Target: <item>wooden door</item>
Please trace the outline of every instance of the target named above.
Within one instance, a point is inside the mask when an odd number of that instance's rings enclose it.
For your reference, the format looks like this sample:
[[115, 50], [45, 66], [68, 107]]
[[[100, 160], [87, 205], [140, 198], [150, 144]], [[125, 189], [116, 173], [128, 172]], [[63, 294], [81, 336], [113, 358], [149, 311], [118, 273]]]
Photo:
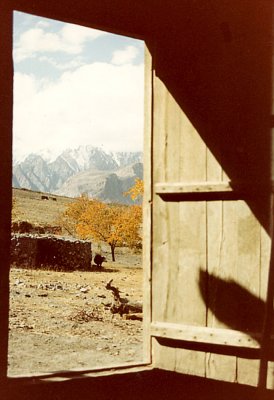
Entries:
[[[271, 247], [271, 163], [269, 155], [270, 131], [266, 124], [265, 117], [270, 99], [267, 94], [270, 83], [264, 62], [254, 67], [249, 60], [241, 59], [236, 72], [236, 60], [232, 61], [232, 54], [227, 54], [221, 66], [223, 44], [213, 39], [214, 32], [208, 32], [204, 43], [191, 40], [191, 33], [174, 28], [168, 39], [163, 32], [151, 48], [153, 64], [152, 95], [152, 217], [152, 292], [150, 333], [152, 338], [152, 360], [156, 367], [178, 372], [257, 386], [262, 370], [263, 329], [265, 316]], [[260, 90], [254, 91], [252, 103], [248, 99], [246, 73], [254, 77], [260, 72]], [[267, 351], [268, 369], [268, 387], [274, 387], [271, 344]], [[265, 49], [265, 60], [269, 59], [269, 51]], [[234, 54], [239, 50], [235, 43]], [[193, 45], [197, 52], [194, 57]], [[202, 42], [202, 35], [200, 30], [199, 37]]]

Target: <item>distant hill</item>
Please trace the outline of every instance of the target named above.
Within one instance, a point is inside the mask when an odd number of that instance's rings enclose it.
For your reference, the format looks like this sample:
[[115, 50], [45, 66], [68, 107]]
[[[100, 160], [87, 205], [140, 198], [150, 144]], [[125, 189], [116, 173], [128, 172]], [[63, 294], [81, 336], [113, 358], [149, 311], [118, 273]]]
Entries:
[[18, 188], [22, 188], [72, 197], [76, 197], [83, 193], [106, 202], [115, 202], [129, 204], [133, 203], [130, 198], [123, 195], [134, 183], [137, 177], [142, 179], [143, 175], [143, 157], [142, 152], [107, 152], [101, 149], [90, 146], [81, 146], [76, 149], [67, 149], [53, 159], [42, 154], [30, 154], [21, 162], [15, 162], [13, 169], [13, 187]]
[[60, 216], [75, 199], [61, 196], [51, 195], [49, 193], [35, 192], [30, 190], [13, 188], [13, 199], [15, 202], [16, 215], [13, 219], [13, 221], [27, 221], [34, 225], [39, 225], [43, 226], [48, 225], [53, 226], [57, 224]]
[[87, 193], [89, 197], [96, 198], [106, 202], [112, 202], [128, 204], [133, 204], [129, 196], [124, 196], [124, 194], [128, 189], [134, 185], [136, 177], [142, 178], [143, 174], [143, 166], [140, 162], [132, 165], [122, 168], [114, 172], [104, 171], [100, 171], [92, 169], [80, 172], [72, 176], [64, 183], [60, 189], [56, 191], [57, 194], [72, 197], [80, 196], [83, 193]]

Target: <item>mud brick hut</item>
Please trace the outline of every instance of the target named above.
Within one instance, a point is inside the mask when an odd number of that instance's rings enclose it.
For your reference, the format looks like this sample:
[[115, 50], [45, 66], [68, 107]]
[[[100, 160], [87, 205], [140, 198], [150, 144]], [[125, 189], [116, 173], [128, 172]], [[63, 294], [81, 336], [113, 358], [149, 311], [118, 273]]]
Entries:
[[[0, 367], [2, 398], [20, 399], [62, 399], [212, 399], [271, 399], [274, 394], [273, 301], [274, 283], [273, 224], [273, 129], [274, 31], [273, 0], [244, 0], [238, 1], [216, 0], [160, 0], [77, 0], [10, 0], [0, 2], [0, 146], [1, 150], [0, 187], [1, 330]], [[145, 348], [143, 365], [125, 366], [103, 372], [62, 372], [63, 382], [60, 377], [7, 379], [8, 317], [8, 285], [10, 229], [12, 152], [12, 10], [21, 11], [143, 39], [146, 45], [145, 78], [145, 178], [144, 213], [146, 221], [144, 235], [144, 308]]]

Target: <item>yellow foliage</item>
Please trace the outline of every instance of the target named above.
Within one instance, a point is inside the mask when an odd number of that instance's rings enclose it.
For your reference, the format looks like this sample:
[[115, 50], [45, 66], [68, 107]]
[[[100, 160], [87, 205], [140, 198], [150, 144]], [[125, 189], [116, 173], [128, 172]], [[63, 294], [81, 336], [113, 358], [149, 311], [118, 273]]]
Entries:
[[72, 234], [84, 239], [91, 239], [95, 241], [102, 241], [110, 245], [114, 259], [114, 250], [116, 246], [141, 247], [141, 242], [140, 229], [142, 218], [142, 209], [140, 205], [126, 206], [122, 205], [106, 204], [94, 199], [90, 200], [86, 196], [82, 196], [70, 205], [62, 217], [62, 226]]
[[78, 198], [77, 198], [75, 202], [71, 203], [64, 213], [61, 216], [58, 222], [70, 235], [76, 236], [77, 234], [77, 226], [81, 216], [84, 212], [88, 206], [90, 201], [86, 195], [82, 195]]
[[137, 178], [136, 177], [134, 186], [130, 188], [127, 192], [124, 193], [125, 196], [130, 196], [132, 200], [136, 200], [138, 198], [143, 196], [144, 190], [144, 181], [139, 178]]
[[96, 200], [92, 200], [89, 206], [81, 216], [77, 228], [78, 235], [83, 238], [93, 238], [94, 240], [103, 241], [111, 245], [126, 245], [130, 247], [134, 246], [136, 242], [141, 240], [139, 236], [138, 231], [141, 221], [141, 206], [127, 206], [109, 205]]

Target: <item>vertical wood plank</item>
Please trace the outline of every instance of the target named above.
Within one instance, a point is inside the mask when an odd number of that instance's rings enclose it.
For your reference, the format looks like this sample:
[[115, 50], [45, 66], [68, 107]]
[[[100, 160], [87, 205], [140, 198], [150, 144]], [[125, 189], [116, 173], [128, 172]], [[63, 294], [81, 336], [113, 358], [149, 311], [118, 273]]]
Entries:
[[[221, 292], [218, 283], [220, 278], [224, 282], [234, 278], [236, 272], [237, 252], [237, 243], [236, 239], [237, 229], [237, 222], [235, 216], [235, 212], [236, 202], [208, 202], [208, 209], [207, 221], [208, 233], [208, 272], [210, 277], [207, 283], [207, 291], [209, 308], [207, 314], [207, 326], [222, 328], [228, 327], [225, 321], [225, 304], [221, 305], [221, 312], [223, 315], [223, 321], [215, 317], [220, 315], [220, 302], [223, 300], [220, 298]], [[215, 354], [207, 354], [206, 376], [210, 378], [231, 381], [236, 381], [236, 357], [230, 356], [226, 356]], [[217, 278], [216, 282], [213, 277]], [[228, 303], [226, 307], [230, 307]]]
[[178, 105], [169, 92], [168, 92], [166, 96], [165, 123], [166, 132], [165, 141], [165, 158], [166, 180], [168, 182], [172, 182], [180, 180], [181, 173], [180, 162], [182, 154], [184, 154], [184, 150], [182, 146], [181, 137], [185, 132], [181, 128], [182, 111]]
[[167, 94], [166, 89], [164, 85], [158, 77], [154, 73], [153, 80], [153, 174], [154, 182], [164, 181], [167, 179], [165, 158], [166, 154], [167, 139], [165, 115], [166, 115], [166, 102]]
[[179, 256], [179, 268], [176, 287], [176, 298], [173, 300], [176, 307], [177, 320], [172, 322], [194, 325], [206, 326], [206, 305], [200, 293], [199, 281], [200, 271], [206, 269], [206, 208], [205, 202], [195, 202], [191, 203], [182, 203], [180, 206], [180, 245], [178, 250]]
[[224, 178], [224, 173], [221, 166], [216, 158], [212, 153], [208, 147], [206, 150], [206, 177], [207, 181], [220, 182], [225, 179]]
[[176, 349], [160, 345], [156, 339], [152, 337], [152, 353], [153, 365], [158, 368], [161, 369], [170, 371], [174, 371], [175, 370], [176, 360]]
[[237, 377], [236, 370], [236, 357], [232, 356], [215, 354], [211, 353], [207, 353], [206, 358], [206, 377], [212, 379], [220, 380], [228, 382], [235, 382]]
[[[163, 308], [165, 307], [165, 296], [159, 295], [166, 292], [168, 283], [168, 266], [169, 254], [168, 231], [166, 222], [167, 220], [167, 206], [159, 197], [154, 194], [153, 199], [153, 257], [152, 280], [152, 295], [153, 299], [152, 306], [152, 318], [154, 321], [161, 318]], [[166, 181], [166, 152], [167, 140], [166, 123], [165, 119], [166, 111], [167, 94], [166, 89], [160, 79], [154, 73], [153, 80], [153, 182], [162, 181]]]
[[199, 351], [193, 351], [181, 349], [176, 349], [176, 357], [175, 368], [176, 372], [181, 373], [192, 375], [196, 376], [205, 377], [205, 367], [206, 353]]
[[[167, 206], [159, 197], [154, 195], [153, 200], [153, 251], [152, 272], [152, 321], [161, 320], [164, 309], [166, 305], [166, 294], [168, 289], [169, 259], [169, 236], [168, 227], [166, 223], [168, 216], [168, 211]], [[166, 111], [167, 103], [167, 92], [165, 87], [159, 78], [154, 73], [153, 80], [153, 182], [162, 181], [166, 181], [167, 177], [166, 163], [167, 149]], [[157, 367], [167, 369], [174, 368], [175, 358], [175, 349], [167, 349], [159, 344], [154, 338], [152, 341], [152, 358], [154, 363]]]
[[[180, 238], [179, 253], [179, 266], [176, 289], [176, 316], [177, 322], [188, 323], [194, 325], [205, 326], [206, 322], [206, 307], [200, 295], [199, 282], [199, 276], [200, 270], [206, 270], [206, 202], [194, 202], [186, 203], [184, 202], [180, 204], [180, 229], [179, 234]], [[180, 175], [179, 179], [185, 182], [200, 181], [206, 181], [206, 174], [207, 150], [205, 144], [185, 114], [181, 112], [181, 129], [180, 146], [181, 150], [180, 167]], [[177, 349], [175, 369], [179, 372], [201, 376], [205, 376], [205, 353], [181, 349]]]
[[[237, 279], [237, 283], [244, 288], [258, 299], [260, 298], [260, 281], [261, 259], [261, 227], [259, 222], [253, 214], [249, 206], [244, 202], [238, 202], [238, 258]], [[238, 358], [237, 362], [238, 378], [238, 383], [249, 384], [254, 386], [257, 384], [259, 368], [259, 364], [258, 360], [250, 360]], [[253, 304], [249, 304], [251, 308], [255, 308]], [[261, 326], [257, 331], [261, 332]], [[257, 318], [255, 314], [253, 318]]]
[[[223, 201], [213, 201], [211, 202], [207, 202], [207, 269], [208, 273], [226, 279], [224, 260], [227, 254], [224, 250], [224, 225], [227, 219], [225, 216], [224, 208], [225, 206]], [[234, 381], [236, 374], [236, 358], [232, 356], [227, 356], [216, 354], [207, 353], [206, 358], [206, 376], [210, 378], [223, 380], [226, 381]], [[209, 149], [207, 149], [207, 181], [221, 181], [228, 180], [228, 177], [222, 169], [219, 163]], [[214, 308], [208, 307], [207, 312], [207, 326], [212, 327], [219, 327], [222, 325], [216, 318], [214, 312]], [[207, 282], [208, 288], [207, 286], [208, 295], [212, 304], [218, 301], [217, 291], [217, 287]], [[233, 234], [233, 224], [231, 227], [227, 227], [228, 231], [230, 230]]]
[[145, 362], [151, 362], [151, 342], [150, 338], [151, 308], [151, 272], [152, 254], [151, 250], [152, 240], [152, 212], [151, 208], [152, 200], [152, 73], [152, 58], [148, 48], [145, 46], [145, 93], [144, 116], [145, 123], [144, 126], [144, 188], [143, 205], [143, 260], [143, 316], [143, 353]]
[[[156, 196], [154, 200], [153, 227], [154, 246], [153, 255], [153, 320], [158, 321], [197, 324], [205, 325], [206, 317], [206, 309], [200, 295], [198, 281], [200, 268], [205, 268], [206, 260], [206, 202], [185, 204], [181, 203], [165, 203]], [[154, 182], [164, 181], [171, 182], [183, 180], [188, 181], [197, 180], [206, 181], [206, 147], [194, 127], [159, 79], [155, 77], [154, 95], [155, 109], [154, 116], [155, 120], [154, 125]], [[168, 364], [181, 371], [186, 367], [185, 360], [187, 359], [187, 368], [200, 374], [204, 375], [205, 354], [182, 350], [166, 349], [157, 344], [156, 361], [163, 363], [162, 357], [168, 356]]]
[[268, 364], [268, 368], [267, 381], [267, 389], [274, 390], [274, 364], [273, 360], [271, 363], [269, 360]]
[[271, 239], [268, 232], [263, 228], [265, 227], [261, 227], [261, 232], [260, 230], [261, 235], [260, 246], [260, 299], [266, 302], [267, 290], [268, 274], [270, 262], [271, 246]]
[[[267, 293], [268, 279], [270, 262], [271, 252], [271, 239], [268, 232], [261, 226], [261, 247], [260, 278], [260, 299], [266, 302], [267, 297]], [[268, 363], [267, 380], [267, 388], [273, 390], [274, 388], [274, 363], [269, 361]], [[274, 322], [272, 322], [272, 331], [274, 328]], [[259, 371], [259, 366], [258, 367], [258, 371]], [[259, 372], [257, 376], [259, 376]], [[270, 204], [269, 207], [270, 209]]]
[[[261, 248], [260, 283], [260, 299], [266, 302], [267, 296], [267, 291], [269, 271], [271, 252], [271, 239], [267, 231], [261, 226]], [[268, 362], [267, 381], [266, 385], [268, 389], [274, 389], [274, 362]], [[272, 321], [272, 333], [274, 330], [274, 321]], [[259, 366], [258, 369], [259, 372]]]
[[[164, 321], [168, 321], [176, 315], [176, 311], [174, 303], [174, 299], [176, 299], [176, 285], [178, 277], [179, 258], [179, 254], [177, 250], [179, 247], [179, 233], [180, 229], [179, 212], [180, 204], [175, 202], [176, 203], [165, 203], [166, 213], [166, 220], [161, 222], [167, 225], [167, 238], [168, 252], [167, 265], [162, 266], [168, 270], [167, 275], [165, 297], [165, 304], [162, 317]], [[166, 181], [170, 182], [177, 181], [180, 175], [180, 170], [179, 166], [181, 150], [180, 141], [180, 134], [181, 136], [180, 126], [181, 110], [168, 91], [167, 90], [165, 109], [165, 144], [164, 165], [166, 177]]]
[[238, 201], [237, 213], [238, 215], [238, 255], [237, 278], [237, 282], [248, 291], [258, 298], [260, 297], [260, 274], [261, 252], [261, 229], [260, 225], [249, 206], [243, 201]]

